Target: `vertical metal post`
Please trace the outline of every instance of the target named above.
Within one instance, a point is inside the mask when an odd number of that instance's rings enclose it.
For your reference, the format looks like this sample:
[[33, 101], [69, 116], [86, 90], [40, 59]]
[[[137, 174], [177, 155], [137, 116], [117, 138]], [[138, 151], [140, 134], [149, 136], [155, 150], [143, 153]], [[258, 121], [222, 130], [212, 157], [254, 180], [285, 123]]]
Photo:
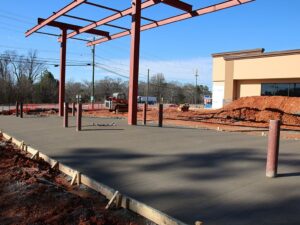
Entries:
[[77, 121], [76, 125], [77, 123], [76, 129], [77, 131], [81, 131], [82, 125], [82, 103], [78, 103], [77, 106]]
[[198, 76], [198, 71], [196, 68], [196, 72], [195, 75], [196, 79], [195, 94], [195, 106], [197, 104], [198, 90], [198, 78], [199, 74]]
[[66, 101], [64, 104], [64, 127], [67, 128], [68, 126], [68, 107], [69, 109], [68, 104]]
[[62, 117], [64, 113], [64, 109], [65, 91], [65, 84], [66, 66], [66, 56], [67, 38], [67, 31], [66, 29], [62, 29], [62, 39], [60, 53], [60, 72], [59, 91], [59, 116]]
[[143, 124], [146, 125], [147, 121], [147, 103], [144, 103], [143, 108]]
[[266, 176], [272, 178], [276, 177], [277, 173], [278, 163], [279, 145], [280, 137], [280, 121], [278, 120], [270, 120], [269, 128], [268, 143], [267, 161], [266, 168]]
[[74, 118], [75, 114], [75, 103], [73, 101], [72, 106], [72, 115]]
[[132, 17], [131, 40], [131, 44], [130, 65], [130, 69], [129, 92], [129, 99], [128, 124], [131, 125], [136, 125], [137, 123], [137, 105], [138, 83], [139, 65], [140, 43], [140, 37], [141, 15], [141, 0], [132, 0]]
[[158, 126], [161, 127], [163, 126], [163, 104], [159, 104], [159, 115], [158, 122]]
[[23, 118], [23, 102], [20, 102], [20, 118]]
[[16, 117], [20, 116], [19, 115], [19, 102], [17, 100], [16, 105]]
[[150, 73], [150, 69], [148, 69], [147, 80], [147, 87], [146, 100], [147, 106], [149, 103], [149, 87]]
[[[95, 94], [95, 52], [96, 48], [95, 50], [95, 45], [93, 45], [92, 52], [92, 94], [91, 98], [92, 104], [92, 110], [94, 110]], [[94, 40], [95, 42], [95, 37]]]

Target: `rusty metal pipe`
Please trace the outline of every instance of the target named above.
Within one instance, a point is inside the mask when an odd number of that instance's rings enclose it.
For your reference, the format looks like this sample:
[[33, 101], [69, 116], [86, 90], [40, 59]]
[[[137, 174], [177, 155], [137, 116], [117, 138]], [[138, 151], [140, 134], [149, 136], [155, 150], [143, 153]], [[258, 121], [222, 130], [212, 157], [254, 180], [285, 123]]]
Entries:
[[64, 104], [64, 128], [67, 128], [68, 126], [68, 105], [69, 105], [66, 101]]
[[19, 102], [17, 100], [16, 105], [16, 117], [20, 116], [19, 115]]
[[23, 118], [23, 102], [20, 102], [20, 118]]
[[159, 104], [159, 115], [158, 122], [158, 126], [161, 127], [163, 126], [163, 104]]
[[82, 127], [82, 103], [78, 103], [77, 106], [77, 121], [76, 125], [77, 123], [76, 129], [77, 131], [81, 131]]
[[278, 163], [279, 145], [280, 139], [280, 121], [278, 120], [270, 120], [269, 126], [268, 145], [267, 159], [266, 168], [266, 176], [270, 178], [272, 178], [276, 177], [277, 173]]
[[143, 108], [143, 124], [146, 125], [147, 121], [147, 106], [148, 108], [147, 103], [144, 103]]

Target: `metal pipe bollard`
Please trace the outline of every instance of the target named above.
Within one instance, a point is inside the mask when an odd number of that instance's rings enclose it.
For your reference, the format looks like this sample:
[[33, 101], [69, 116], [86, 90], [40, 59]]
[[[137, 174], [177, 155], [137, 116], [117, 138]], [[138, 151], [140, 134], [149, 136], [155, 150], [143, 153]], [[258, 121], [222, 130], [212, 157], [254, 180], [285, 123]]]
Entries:
[[159, 104], [159, 115], [158, 122], [158, 126], [161, 127], [163, 126], [163, 104]]
[[66, 101], [64, 104], [64, 128], [67, 128], [68, 126], [68, 104]]
[[20, 118], [23, 118], [23, 102], [20, 102]]
[[144, 103], [143, 108], [143, 124], [146, 125], [147, 121], [147, 106], [148, 108], [147, 103]]
[[72, 106], [72, 115], [74, 118], [75, 114], [75, 107], [76, 109], [75, 104], [73, 101]]
[[17, 100], [16, 105], [16, 117], [20, 116], [19, 115], [19, 102]]
[[82, 103], [78, 103], [77, 106], [77, 121], [76, 125], [77, 123], [76, 129], [77, 131], [81, 131], [82, 123]]
[[267, 161], [266, 166], [266, 176], [270, 178], [272, 178], [276, 177], [277, 173], [278, 163], [279, 145], [280, 135], [280, 121], [278, 120], [270, 120], [269, 128], [268, 143]]

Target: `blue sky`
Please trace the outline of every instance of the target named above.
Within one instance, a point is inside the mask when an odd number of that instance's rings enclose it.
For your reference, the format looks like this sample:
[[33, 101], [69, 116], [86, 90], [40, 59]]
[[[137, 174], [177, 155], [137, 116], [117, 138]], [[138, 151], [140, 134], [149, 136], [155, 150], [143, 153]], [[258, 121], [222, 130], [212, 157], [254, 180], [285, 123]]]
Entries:
[[[148, 67], [152, 74], [163, 73], [168, 81], [174, 80], [184, 83], [195, 83], [194, 73], [197, 68], [200, 75], [200, 83], [211, 86], [211, 53], [264, 47], [268, 51], [300, 49], [300, 31], [299, 27], [300, 17], [300, 0], [256, 0], [254, 2], [206, 15], [143, 32], [141, 36], [141, 48], [140, 79], [145, 80]], [[0, 52], [7, 50], [15, 50], [21, 54], [26, 54], [29, 49], [38, 49], [39, 57], [55, 63], [59, 58], [59, 44], [54, 37], [35, 34], [25, 39], [24, 32], [36, 24], [36, 18], [41, 17], [45, 18], [71, 1], [63, 0], [1, 0], [0, 5]], [[116, 78], [120, 75], [129, 76], [130, 37], [125, 37], [96, 46], [96, 62], [104, 69], [98, 68], [96, 72], [96, 79], [100, 79], [106, 76]], [[68, 45], [68, 64], [87, 63], [91, 62], [91, 48], [86, 46], [84, 42], [69, 40]], [[155, 19], [159, 19], [179, 13], [179, 11], [167, 6], [161, 5], [145, 10], [143, 16]], [[67, 79], [76, 81], [91, 80], [91, 67], [71, 67], [67, 67]], [[100, 9], [95, 9], [88, 6], [82, 6], [69, 14], [76, 15], [95, 20], [105, 17], [108, 13]], [[93, 2], [122, 9], [130, 5], [130, 0], [90, 0]], [[210, 4], [221, 2], [220, 0], [186, 0], [186, 2], [195, 5], [194, 9]], [[112, 23], [112, 24], [130, 27], [130, 17]], [[58, 78], [59, 74], [58, 68], [49, 65], [48, 69]], [[84, 23], [63, 18], [60, 21], [84, 25]], [[59, 33], [59, 29], [47, 28], [42, 31]], [[114, 33], [115, 30], [106, 27], [100, 28]], [[82, 38], [93, 38], [89, 35], [81, 35]]]

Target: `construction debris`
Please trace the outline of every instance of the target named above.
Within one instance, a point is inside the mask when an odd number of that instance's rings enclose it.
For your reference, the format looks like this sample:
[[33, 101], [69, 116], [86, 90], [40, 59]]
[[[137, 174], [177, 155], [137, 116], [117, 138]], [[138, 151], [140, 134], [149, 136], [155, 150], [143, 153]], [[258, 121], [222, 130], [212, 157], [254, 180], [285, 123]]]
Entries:
[[110, 126], [116, 126], [116, 123], [114, 122], [110, 122], [112, 123], [93, 123], [93, 126], [105, 126], [103, 127]]
[[182, 104], [176, 109], [179, 111], [184, 112], [188, 112], [189, 111], [190, 105], [187, 103], [183, 104]]

